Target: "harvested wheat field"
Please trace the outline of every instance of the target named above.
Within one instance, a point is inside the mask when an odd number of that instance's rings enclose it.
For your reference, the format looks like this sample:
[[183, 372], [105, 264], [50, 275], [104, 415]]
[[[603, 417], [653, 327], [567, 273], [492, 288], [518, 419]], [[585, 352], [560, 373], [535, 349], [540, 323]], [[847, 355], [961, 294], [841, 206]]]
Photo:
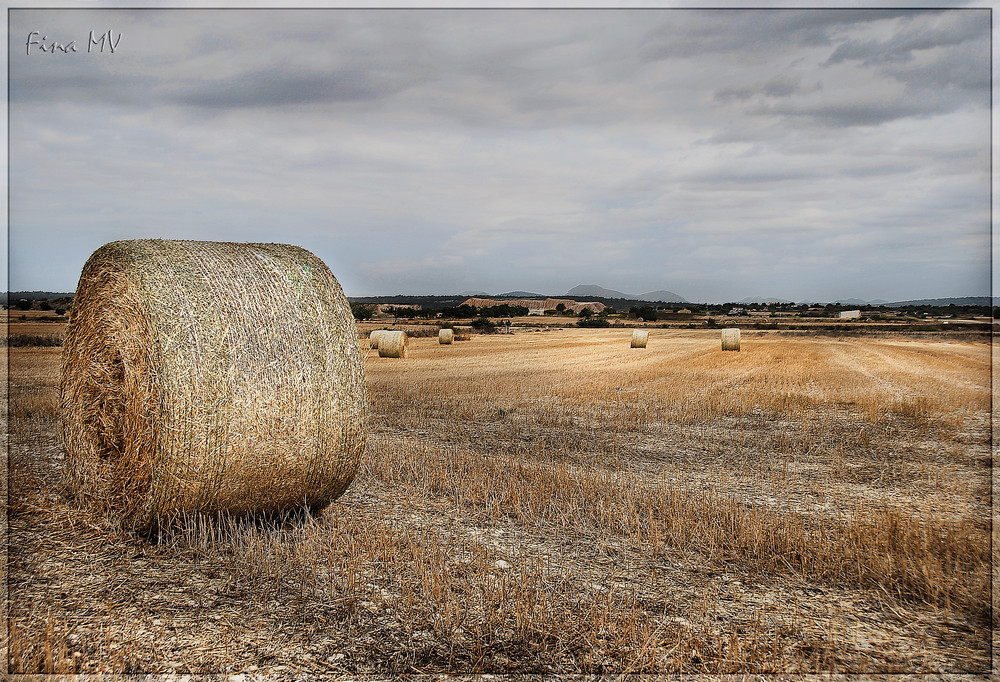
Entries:
[[113, 520], [93, 516], [67, 492], [57, 425], [59, 348], [10, 348], [10, 672], [235, 673], [393, 676], [435, 673], [988, 673], [990, 669], [990, 344], [928, 335], [844, 338], [744, 332], [739, 354], [720, 351], [718, 332], [652, 330], [646, 352], [630, 351], [628, 329], [580, 329], [476, 337], [442, 348], [436, 336], [412, 336], [405, 363], [368, 353], [365, 370], [371, 414], [368, 445], [352, 487], [320, 515], [265, 521], [192, 518], [182, 527], [147, 539], [119, 530]]

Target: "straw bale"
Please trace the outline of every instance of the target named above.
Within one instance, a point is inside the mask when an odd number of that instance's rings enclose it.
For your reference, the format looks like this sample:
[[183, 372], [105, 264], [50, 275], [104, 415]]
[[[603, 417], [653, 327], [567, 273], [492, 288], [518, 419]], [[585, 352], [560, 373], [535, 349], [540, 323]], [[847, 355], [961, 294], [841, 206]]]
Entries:
[[370, 332], [369, 339], [370, 348], [374, 349], [378, 349], [380, 340], [383, 335], [388, 332], [388, 330], [381, 329]]
[[397, 358], [405, 358], [408, 344], [408, 338], [405, 332], [400, 330], [394, 331], [387, 331], [380, 337], [378, 350], [380, 357]]
[[441, 329], [438, 335], [439, 343], [445, 345], [449, 345], [453, 343], [454, 339], [454, 331], [451, 329]]
[[633, 332], [631, 340], [631, 348], [644, 348], [647, 346], [648, 338], [648, 331], [636, 329]]
[[306, 250], [291, 245], [152, 240], [110, 242], [93, 253], [83, 268], [64, 345], [60, 389], [61, 422], [71, 485], [84, 497], [138, 527], [163, 525], [186, 513], [274, 514], [298, 507], [322, 508], [349, 487], [366, 442], [365, 419], [367, 404], [362, 362], [352, 314], [340, 285], [323, 262]]
[[727, 328], [722, 330], [721, 335], [721, 345], [723, 351], [740, 351], [740, 328]]

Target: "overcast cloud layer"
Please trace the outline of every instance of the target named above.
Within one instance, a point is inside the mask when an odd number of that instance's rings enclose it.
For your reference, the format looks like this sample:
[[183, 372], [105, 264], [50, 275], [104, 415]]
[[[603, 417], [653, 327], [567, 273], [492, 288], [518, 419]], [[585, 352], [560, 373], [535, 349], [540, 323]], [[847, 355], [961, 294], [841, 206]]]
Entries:
[[[990, 260], [990, 13], [986, 10], [284, 10], [13, 10], [9, 15], [10, 288], [72, 291], [86, 257], [107, 240], [148, 237], [287, 242], [307, 247], [327, 262], [349, 295], [525, 290], [557, 295], [582, 282], [634, 293], [666, 288], [694, 301], [726, 301], [761, 295], [798, 300], [901, 299], [988, 294]], [[87, 52], [88, 36], [110, 30], [119, 40], [115, 52]], [[32, 30], [43, 44], [76, 42], [77, 52], [51, 54], [27, 43]]]

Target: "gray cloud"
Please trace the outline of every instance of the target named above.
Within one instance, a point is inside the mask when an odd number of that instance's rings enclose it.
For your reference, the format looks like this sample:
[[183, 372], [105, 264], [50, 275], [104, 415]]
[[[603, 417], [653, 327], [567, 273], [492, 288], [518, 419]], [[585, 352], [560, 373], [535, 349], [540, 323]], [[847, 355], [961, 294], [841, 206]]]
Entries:
[[[621, 290], [669, 289], [693, 298], [843, 296], [832, 284], [848, 274], [874, 298], [914, 298], [945, 293], [981, 293], [989, 268], [980, 251], [989, 227], [989, 20], [982, 12], [662, 10], [543, 11], [365, 10], [84, 12], [18, 10], [11, 12], [10, 44], [34, 27], [67, 37], [105, 26], [123, 32], [122, 49], [114, 54], [41, 59], [10, 49], [10, 214], [13, 287], [27, 289], [71, 288], [88, 253], [109, 239], [148, 236], [299, 242], [329, 262], [349, 293], [453, 293], [449, 287], [560, 292], [586, 280]], [[739, 284], [721, 283], [711, 276], [722, 264], [740, 272]]]
[[697, 11], [688, 16], [680, 16], [680, 11], [668, 12], [665, 19], [648, 32], [644, 40], [642, 54], [647, 59], [687, 58], [714, 53], [754, 53], [774, 50], [777, 44], [784, 47], [819, 46], [831, 44], [834, 33], [848, 27], [913, 15], [913, 10], [813, 10], [765, 9], [761, 10], [711, 10]]
[[323, 74], [301, 73], [290, 74], [282, 69], [273, 68], [244, 74], [231, 79], [212, 81], [201, 81], [180, 89], [169, 98], [181, 104], [199, 107], [220, 108], [297, 105], [330, 102], [344, 102], [374, 100], [388, 95], [396, 89], [375, 83], [367, 74], [356, 71], [342, 71]]
[[761, 96], [769, 98], [785, 98], [802, 92], [800, 85], [801, 77], [783, 76], [777, 76], [761, 84], [752, 86], [726, 88], [716, 91], [714, 98], [718, 101], [725, 102], [734, 100], [745, 101], [757, 96]]
[[989, 27], [986, 21], [989, 11], [985, 9], [964, 9], [941, 13], [933, 17], [936, 21], [932, 24], [927, 21], [930, 17], [923, 15], [902, 14], [903, 26], [887, 40], [863, 39], [849, 39], [839, 45], [824, 64], [829, 65], [849, 60], [859, 60], [865, 66], [873, 66], [891, 63], [913, 61], [915, 52], [958, 45], [968, 41], [976, 41], [989, 45]]

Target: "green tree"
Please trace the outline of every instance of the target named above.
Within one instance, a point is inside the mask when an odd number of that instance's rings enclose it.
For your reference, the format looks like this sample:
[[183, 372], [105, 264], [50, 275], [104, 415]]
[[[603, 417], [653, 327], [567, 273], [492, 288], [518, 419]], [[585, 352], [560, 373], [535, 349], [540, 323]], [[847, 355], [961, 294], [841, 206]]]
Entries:
[[456, 307], [446, 307], [442, 309], [442, 317], [449, 318], [471, 318], [477, 316], [477, 308], [464, 304], [461, 305]]
[[372, 306], [366, 305], [361, 303], [353, 302], [350, 305], [353, 316], [357, 320], [367, 320], [371, 319], [374, 313]]
[[491, 334], [496, 332], [496, 325], [486, 317], [479, 317], [471, 321], [471, 327], [478, 332], [484, 334]]
[[658, 318], [655, 308], [648, 306], [633, 306], [629, 309], [629, 313], [633, 315], [637, 318], [648, 322], [657, 320]]

